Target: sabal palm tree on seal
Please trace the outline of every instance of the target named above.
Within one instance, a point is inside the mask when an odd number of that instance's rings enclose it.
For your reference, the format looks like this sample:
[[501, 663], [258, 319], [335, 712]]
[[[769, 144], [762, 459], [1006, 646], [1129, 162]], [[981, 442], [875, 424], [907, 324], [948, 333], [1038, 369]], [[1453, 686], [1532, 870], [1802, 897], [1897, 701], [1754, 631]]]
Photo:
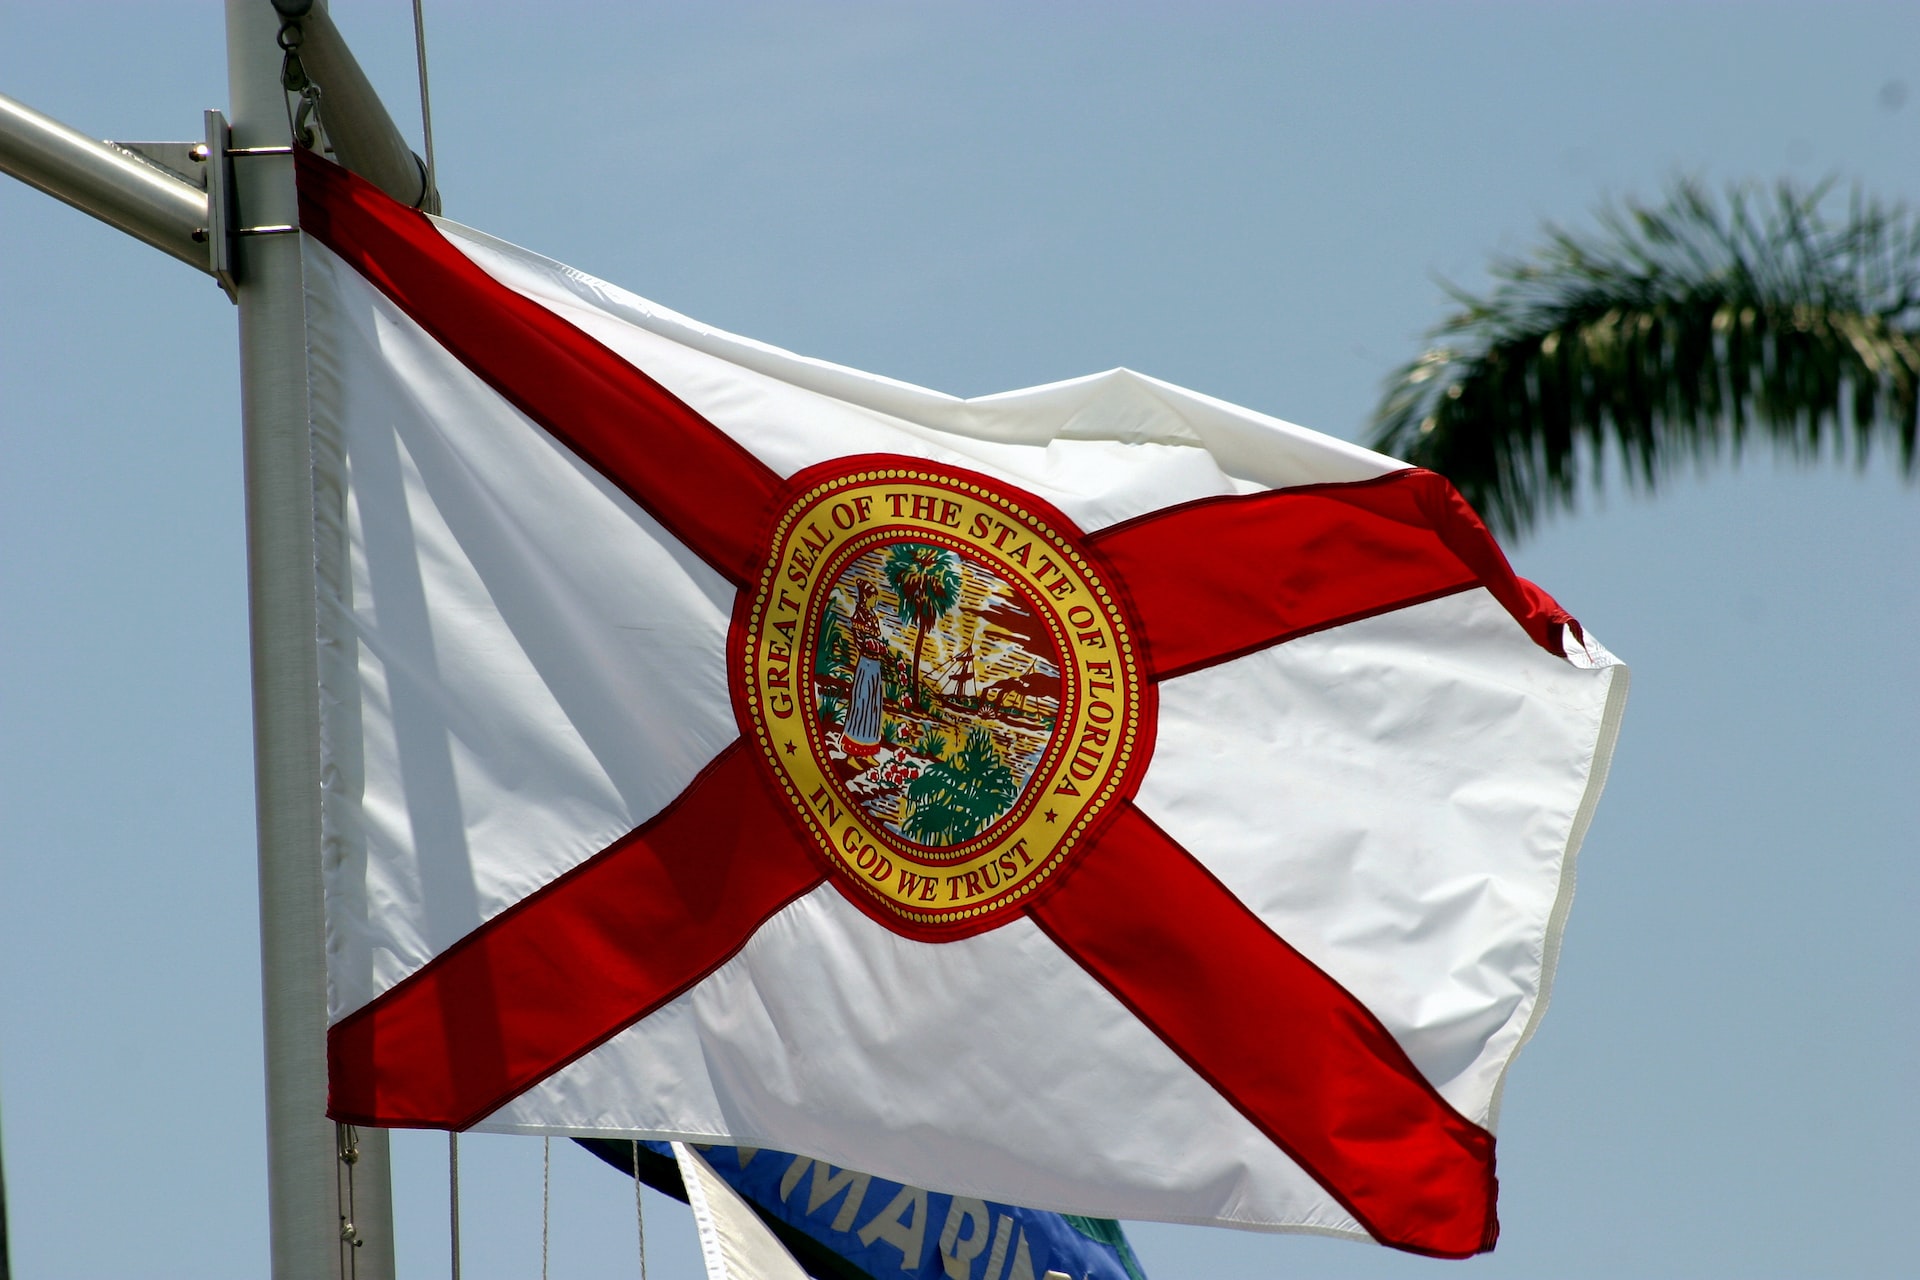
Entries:
[[1906, 477], [1915, 475], [1915, 428], [1920, 409], [1920, 221], [1907, 209], [1854, 196], [1837, 215], [1830, 187], [1735, 187], [1719, 200], [1698, 183], [1683, 180], [1656, 206], [1632, 202], [1603, 209], [1597, 235], [1547, 227], [1545, 244], [1526, 256], [1495, 261], [1492, 289], [1481, 297], [1450, 289], [1461, 308], [1428, 334], [1433, 346], [1389, 379], [1370, 434], [1373, 447], [1447, 476], [1499, 534], [1518, 536], [1553, 509], [1573, 507], [1585, 471], [1597, 488], [1610, 450], [1621, 461], [1629, 483], [1650, 490], [1679, 464], [1738, 452], [1756, 432], [1790, 455], [1811, 458], [1850, 446], [1862, 463], [1882, 443], [1894, 453]]
[[955, 607], [959, 600], [961, 585], [957, 556], [951, 551], [925, 543], [902, 543], [892, 547], [884, 564], [884, 574], [897, 595], [899, 618], [916, 624], [916, 632], [912, 668], [912, 700], [923, 707], [927, 705], [922, 676], [922, 659], [927, 627]]

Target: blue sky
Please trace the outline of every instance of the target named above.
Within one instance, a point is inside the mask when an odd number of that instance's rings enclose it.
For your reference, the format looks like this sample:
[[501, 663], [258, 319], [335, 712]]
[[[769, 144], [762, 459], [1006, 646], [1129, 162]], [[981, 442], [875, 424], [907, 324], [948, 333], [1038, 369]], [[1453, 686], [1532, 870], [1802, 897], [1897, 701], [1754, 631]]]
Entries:
[[[1669, 177], [1839, 179], [1892, 199], [1920, 199], [1920, 8], [1849, 4], [857, 5], [429, 4], [436, 144], [448, 214], [754, 338], [960, 394], [986, 393], [1124, 365], [1341, 436], [1361, 432], [1383, 379], [1445, 307], [1437, 278], [1477, 285], [1490, 253], [1523, 249], [1546, 218], [1580, 225], [1603, 197], [1655, 193]], [[1617, 489], [1512, 550], [1515, 559], [1634, 667], [1634, 694], [1608, 794], [1588, 839], [1551, 1013], [1511, 1074], [1501, 1123], [1504, 1237], [1497, 1253], [1457, 1267], [1476, 1276], [1855, 1276], [1912, 1268], [1905, 1218], [1920, 1187], [1917, 771], [1920, 494], [1886, 457], [1806, 469], [1757, 454], [1681, 476], [1651, 500]], [[22, 1276], [248, 1276], [266, 1265], [256, 916], [234, 313], [209, 280], [16, 183], [0, 182], [0, 1090], [15, 1262]], [[0, 2], [0, 90], [100, 137], [185, 139], [227, 94], [218, 4]], [[1431, 1274], [1447, 1265], [1316, 1239], [1140, 1225], [1134, 1241], [1157, 1279]], [[540, 1143], [475, 1137], [464, 1144], [468, 1275], [532, 1274], [539, 1252]], [[633, 1268], [630, 1192], [581, 1153], [555, 1149], [555, 1275]], [[444, 1139], [402, 1134], [395, 1155], [403, 1275], [445, 1273]], [[410, 7], [401, 0], [338, 0], [334, 14], [406, 128], [415, 122]], [[650, 1201], [654, 1276], [698, 1273], [684, 1210]]]

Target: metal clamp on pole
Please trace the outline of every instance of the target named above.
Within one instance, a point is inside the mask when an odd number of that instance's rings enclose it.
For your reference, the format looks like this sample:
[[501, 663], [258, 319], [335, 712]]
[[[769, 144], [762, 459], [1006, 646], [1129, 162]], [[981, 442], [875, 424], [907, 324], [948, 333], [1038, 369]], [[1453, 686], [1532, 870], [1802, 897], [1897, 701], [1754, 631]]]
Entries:
[[[0, 173], [7, 173], [215, 277], [231, 298], [235, 292], [233, 238], [290, 233], [292, 224], [237, 225], [231, 162], [233, 158], [290, 154], [291, 147], [231, 147], [225, 117], [218, 111], [206, 112], [204, 142], [112, 143], [91, 138], [6, 96], [0, 94]], [[301, 122], [316, 113], [334, 159], [400, 202], [437, 214], [441, 203], [426, 163], [411, 150], [323, 7], [312, 0], [272, 0], [280, 22], [283, 88], [301, 95]]]
[[207, 240], [210, 269], [230, 298], [237, 300], [234, 257], [232, 248], [231, 229], [234, 223], [234, 202], [229, 128], [223, 112], [210, 109], [203, 114], [205, 137], [204, 145], [208, 207]]

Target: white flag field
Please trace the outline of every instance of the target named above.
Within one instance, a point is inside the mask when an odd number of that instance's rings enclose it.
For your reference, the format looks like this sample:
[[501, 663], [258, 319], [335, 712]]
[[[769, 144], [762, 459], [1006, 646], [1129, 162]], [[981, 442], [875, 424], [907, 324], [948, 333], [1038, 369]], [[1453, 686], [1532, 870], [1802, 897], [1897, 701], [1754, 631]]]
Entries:
[[1446, 481], [1358, 447], [1125, 370], [972, 400], [955, 398], [724, 334], [533, 253], [397, 206], [340, 169], [299, 156], [315, 479], [331, 1114], [359, 1124], [673, 1140], [778, 1149], [944, 1192], [1088, 1215], [1342, 1234], [1445, 1257], [1491, 1249], [1497, 1234], [1494, 1126], [1504, 1073], [1544, 1011], [1579, 848], [1605, 776], [1626, 692], [1626, 670], [1545, 592], [1520, 578]]

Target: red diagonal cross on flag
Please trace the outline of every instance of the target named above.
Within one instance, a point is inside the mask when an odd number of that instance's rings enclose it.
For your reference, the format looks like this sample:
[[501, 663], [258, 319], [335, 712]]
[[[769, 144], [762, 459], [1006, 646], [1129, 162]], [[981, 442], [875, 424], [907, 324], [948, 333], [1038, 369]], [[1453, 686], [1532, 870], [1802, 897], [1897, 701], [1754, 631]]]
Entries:
[[[861, 457], [787, 477], [581, 328], [492, 278], [432, 225], [331, 165], [300, 154], [301, 225], [505, 400], [604, 477], [735, 589], [735, 655], [782, 600], [784, 570], [802, 584], [812, 556], [775, 547], [783, 515], [848, 475], [925, 475], [978, 506], [982, 534], [997, 512], [1019, 510], [1084, 570], [1083, 590], [1110, 594], [1108, 635], [1136, 662], [1135, 756], [1070, 830], [1043, 800], [1017, 810], [1062, 840], [1057, 863], [966, 920], [957, 936], [1028, 920], [1381, 1241], [1418, 1252], [1457, 1257], [1490, 1248], [1496, 1235], [1493, 1137], [1443, 1099], [1375, 1014], [1279, 934], [1133, 799], [1152, 754], [1154, 690], [1164, 683], [1319, 632], [1479, 589], [1491, 594], [1538, 648], [1558, 657], [1571, 618], [1512, 571], [1477, 519], [1442, 479], [1420, 471], [1182, 502], [1086, 535], [1038, 498], [979, 475], [906, 457]], [[501, 911], [337, 1021], [330, 1033], [331, 1114], [364, 1125], [467, 1128], [698, 986], [793, 902], [831, 883], [887, 928], [936, 947], [943, 924], [860, 888], [859, 873], [840, 857], [842, 791], [794, 785], [786, 757], [825, 759], [838, 739], [745, 732], [647, 821]], [[759, 667], [739, 656], [730, 679], [746, 730]], [[872, 498], [842, 505], [848, 525], [871, 516]], [[1077, 798], [1060, 732], [1059, 786]], [[960, 901], [962, 875], [942, 877], [944, 901]], [[1019, 540], [999, 532], [995, 546], [1012, 556]], [[1063, 652], [1078, 621], [1059, 623]]]

